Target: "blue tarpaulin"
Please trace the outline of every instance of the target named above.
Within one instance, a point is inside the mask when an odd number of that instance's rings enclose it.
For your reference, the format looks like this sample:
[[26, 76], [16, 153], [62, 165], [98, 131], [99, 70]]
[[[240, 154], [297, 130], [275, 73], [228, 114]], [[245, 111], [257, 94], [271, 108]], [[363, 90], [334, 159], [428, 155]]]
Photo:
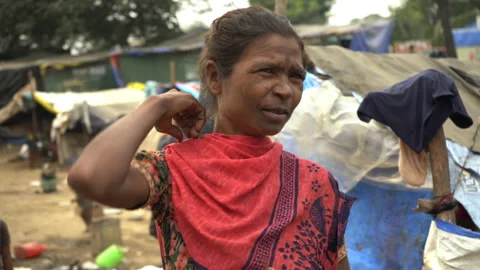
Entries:
[[427, 214], [413, 211], [417, 204], [418, 199], [425, 199], [433, 197], [432, 191], [418, 190], [419, 189], [401, 190], [383, 188], [363, 181], [347, 193], [357, 198], [351, 211], [345, 236], [348, 249], [348, 257], [352, 269], [383, 269], [394, 270], [421, 269], [423, 264], [423, 253], [432, 217]]
[[467, 26], [468, 27], [453, 30], [453, 34], [456, 47], [469, 47], [480, 46], [480, 29], [478, 29], [475, 23], [474, 24]]
[[389, 52], [389, 46], [391, 41], [391, 37], [393, 28], [393, 21], [388, 21], [387, 23], [380, 21], [374, 25], [364, 29], [357, 31], [353, 36], [350, 46], [350, 50], [357, 51], [375, 53], [380, 54]]

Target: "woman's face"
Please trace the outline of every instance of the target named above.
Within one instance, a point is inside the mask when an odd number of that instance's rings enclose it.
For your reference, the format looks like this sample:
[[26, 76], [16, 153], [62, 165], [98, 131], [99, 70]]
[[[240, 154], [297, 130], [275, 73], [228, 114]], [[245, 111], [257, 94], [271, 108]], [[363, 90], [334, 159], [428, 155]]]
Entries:
[[212, 91], [217, 97], [218, 105], [216, 124], [216, 132], [254, 136], [267, 136], [274, 135], [280, 132], [288, 120], [301, 99], [303, 88], [303, 81], [305, 77], [305, 72], [302, 62], [302, 53], [296, 38], [286, 38], [280, 35], [273, 34], [261, 38], [252, 43], [244, 52], [234, 67], [231, 75], [226, 78], [219, 78], [216, 89]]

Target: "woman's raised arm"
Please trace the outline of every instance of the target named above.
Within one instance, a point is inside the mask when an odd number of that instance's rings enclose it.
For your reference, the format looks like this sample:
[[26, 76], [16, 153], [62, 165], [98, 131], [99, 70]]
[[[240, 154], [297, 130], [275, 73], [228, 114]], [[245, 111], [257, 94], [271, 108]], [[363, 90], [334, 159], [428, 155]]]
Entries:
[[[69, 172], [68, 183], [75, 191], [91, 199], [112, 207], [131, 208], [145, 202], [149, 195], [149, 186], [141, 173], [130, 166], [132, 160], [139, 146], [150, 130], [155, 126], [159, 132], [167, 133], [181, 141], [183, 134], [189, 137], [197, 137], [205, 121], [205, 111], [197, 101], [189, 94], [174, 91], [164, 94], [150, 97], [134, 111], [119, 120], [98, 135], [85, 149]], [[176, 120], [180, 128], [172, 124], [172, 119]]]

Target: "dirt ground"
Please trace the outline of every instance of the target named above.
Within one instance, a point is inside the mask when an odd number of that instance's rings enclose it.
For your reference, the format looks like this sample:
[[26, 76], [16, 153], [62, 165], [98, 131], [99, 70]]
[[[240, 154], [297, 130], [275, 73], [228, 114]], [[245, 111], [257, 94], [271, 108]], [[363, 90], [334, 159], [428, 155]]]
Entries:
[[[81, 219], [76, 213], [76, 204], [71, 202], [74, 197], [73, 193], [66, 184], [67, 169], [59, 169], [57, 175], [59, 192], [48, 194], [39, 193], [39, 187], [32, 186], [31, 182], [40, 180], [40, 170], [41, 162], [38, 162], [37, 169], [30, 170], [26, 161], [12, 162], [7, 161], [18, 152], [18, 148], [7, 147], [0, 144], [0, 218], [4, 220], [9, 227], [12, 243], [12, 248], [19, 244], [34, 241], [42, 243], [48, 246], [48, 250], [38, 258], [27, 260], [14, 260], [15, 267], [27, 267], [36, 270], [53, 269], [57, 267], [71, 264], [76, 261], [85, 262], [89, 261], [93, 262], [95, 258], [91, 255], [90, 234], [85, 232], [85, 228]], [[140, 221], [132, 221], [127, 218], [135, 213], [128, 211], [123, 211], [117, 215], [121, 220], [121, 227], [124, 246], [128, 248], [125, 260], [118, 269], [137, 269], [147, 265], [161, 265], [158, 242], [148, 234], [148, 227], [151, 213], [142, 210], [144, 218]]]

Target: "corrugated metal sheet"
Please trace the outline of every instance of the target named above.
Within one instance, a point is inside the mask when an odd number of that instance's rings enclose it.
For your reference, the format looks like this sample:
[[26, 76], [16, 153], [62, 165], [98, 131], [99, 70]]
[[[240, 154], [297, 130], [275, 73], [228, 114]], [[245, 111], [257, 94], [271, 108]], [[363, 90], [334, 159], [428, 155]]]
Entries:
[[202, 48], [204, 44], [204, 37], [208, 29], [201, 27], [200, 28], [196, 28], [177, 38], [169, 40], [159, 44], [159, 45], [142, 48], [127, 50], [124, 51], [124, 54], [131, 55], [141, 55], [145, 54], [154, 53], [158, 54], [165, 53], [178, 52], [196, 50]]
[[73, 66], [80, 65], [86, 63], [90, 63], [106, 59], [113, 55], [120, 53], [114, 51], [112, 52], [103, 52], [88, 54], [77, 56], [65, 55], [67, 56], [57, 56], [45, 58], [41, 58], [36, 60], [30, 61], [4, 61], [0, 62], [0, 70], [16, 69], [33, 66], [52, 66], [56, 65]]

